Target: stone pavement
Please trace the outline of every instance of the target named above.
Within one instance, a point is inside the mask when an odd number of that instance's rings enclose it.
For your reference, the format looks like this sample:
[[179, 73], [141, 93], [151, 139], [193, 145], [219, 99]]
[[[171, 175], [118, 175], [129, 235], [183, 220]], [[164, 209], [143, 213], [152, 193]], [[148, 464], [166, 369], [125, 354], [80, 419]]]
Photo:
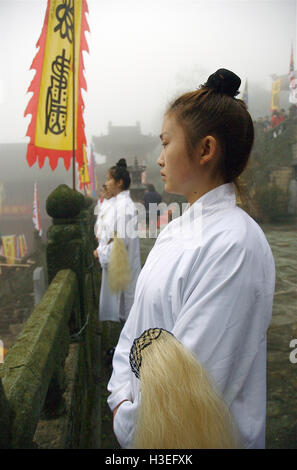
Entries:
[[292, 449], [297, 449], [297, 364], [291, 363], [290, 356], [294, 349], [290, 345], [291, 339], [297, 339], [297, 224], [288, 226], [262, 226], [270, 245], [275, 258], [276, 270], [276, 286], [272, 319], [268, 332], [267, 359], [267, 417], [266, 444], [267, 448]]
[[[267, 413], [266, 448], [292, 449], [297, 448], [297, 364], [290, 363], [290, 354], [294, 349], [289, 347], [291, 340], [297, 338], [297, 243], [297, 223], [289, 225], [268, 225], [262, 226], [270, 245], [275, 258], [276, 270], [276, 290], [275, 294], [272, 321], [268, 331], [267, 362]], [[102, 448], [117, 449], [118, 445], [112, 431], [111, 415], [106, 404], [107, 393], [106, 388], [111, 372], [111, 367], [104, 364], [102, 387], [102, 429], [103, 433], [102, 440]], [[156, 240], [144, 238], [140, 240], [142, 263]]]

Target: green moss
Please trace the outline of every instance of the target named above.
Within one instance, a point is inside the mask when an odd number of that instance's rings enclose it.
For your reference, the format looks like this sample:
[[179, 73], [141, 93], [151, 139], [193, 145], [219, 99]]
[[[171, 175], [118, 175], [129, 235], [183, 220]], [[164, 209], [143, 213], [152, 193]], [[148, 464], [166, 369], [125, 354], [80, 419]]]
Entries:
[[252, 185], [257, 188], [267, 183], [271, 171], [284, 166], [290, 166], [292, 161], [292, 146], [296, 141], [296, 126], [292, 121], [288, 120], [286, 123], [286, 129], [274, 139], [272, 131], [265, 133], [256, 123], [255, 128], [255, 138], [254, 145], [247, 168], [243, 174], [245, 181], [250, 185]]
[[81, 236], [81, 230], [79, 225], [77, 224], [69, 224], [65, 225], [60, 224], [58, 225], [54, 225], [50, 226], [47, 232], [47, 236], [48, 240], [51, 240], [57, 242], [65, 243], [73, 239], [79, 239]]
[[83, 206], [87, 209], [89, 209], [94, 203], [94, 199], [88, 196], [85, 196], [85, 206]]
[[254, 197], [258, 208], [260, 209], [261, 220], [265, 222], [277, 222], [281, 220], [287, 213], [288, 201], [288, 197], [287, 193], [279, 189], [275, 184], [271, 185], [258, 186]]
[[255, 139], [253, 149], [246, 169], [243, 173], [241, 177], [242, 182], [246, 183], [249, 192], [252, 196], [252, 203], [255, 209], [254, 213], [250, 213], [251, 216], [256, 218], [259, 222], [274, 222], [284, 220], [288, 217], [287, 210], [288, 196], [286, 191], [279, 189], [276, 185], [270, 186], [271, 175], [274, 171], [284, 167], [291, 167], [293, 158], [292, 145], [296, 143], [297, 135], [297, 129], [296, 122], [288, 119], [285, 123], [285, 127], [281, 134], [276, 137], [273, 136], [274, 129], [268, 132], [264, 132], [262, 127], [255, 123]]
[[62, 184], [57, 187], [48, 197], [46, 203], [46, 208], [47, 212], [51, 217], [56, 218], [70, 218], [74, 217], [79, 214], [80, 210], [84, 207], [85, 203], [85, 199], [83, 195], [78, 192], [73, 190], [66, 185]]
[[32, 446], [32, 440], [51, 379], [55, 371], [63, 362], [67, 353], [69, 341], [68, 323], [74, 301], [77, 294], [77, 286], [75, 274], [69, 270], [59, 272], [45, 294], [41, 302], [34, 310], [26, 323], [22, 332], [6, 356], [1, 372], [5, 394], [14, 413], [15, 417], [12, 424], [12, 448], [27, 448]]

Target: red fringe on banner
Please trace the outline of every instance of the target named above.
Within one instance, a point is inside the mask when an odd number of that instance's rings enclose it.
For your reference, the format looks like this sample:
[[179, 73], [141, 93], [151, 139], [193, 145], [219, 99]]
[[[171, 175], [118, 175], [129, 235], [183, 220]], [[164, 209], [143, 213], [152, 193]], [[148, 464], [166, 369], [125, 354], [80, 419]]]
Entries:
[[[38, 160], [39, 167], [42, 168], [47, 156], [49, 159], [49, 165], [53, 171], [57, 166], [59, 157], [63, 159], [65, 167], [68, 171], [72, 160], [73, 154], [72, 150], [68, 150], [50, 149], [39, 147], [35, 145], [35, 136], [37, 112], [42, 74], [42, 69], [47, 33], [47, 29], [49, 14], [50, 0], [48, 0], [44, 23], [40, 37], [36, 45], [39, 49], [31, 65], [30, 69], [36, 70], [36, 73], [27, 91], [33, 93], [24, 113], [24, 116], [31, 114], [32, 118], [26, 134], [30, 139], [27, 149], [27, 161], [30, 167]], [[83, 51], [89, 52], [89, 50], [85, 36], [85, 32], [90, 31], [86, 16], [88, 12], [87, 0], [82, 0], [81, 29], [80, 48], [78, 78], [77, 110], [76, 149], [76, 160], [79, 170], [83, 163], [83, 144], [87, 144], [84, 129], [85, 127], [83, 118], [84, 104], [81, 89], [87, 90], [87, 86], [84, 73]]]

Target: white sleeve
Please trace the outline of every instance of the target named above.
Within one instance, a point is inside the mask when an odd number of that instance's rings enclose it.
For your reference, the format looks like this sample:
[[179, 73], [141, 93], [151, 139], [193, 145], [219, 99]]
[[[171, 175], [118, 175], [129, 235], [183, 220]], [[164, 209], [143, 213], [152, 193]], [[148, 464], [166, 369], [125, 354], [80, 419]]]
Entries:
[[118, 236], [123, 240], [126, 247], [128, 251], [131, 244], [133, 245], [134, 240], [138, 238], [138, 219], [136, 211], [133, 207], [133, 209], [129, 206], [125, 206], [123, 211], [119, 212], [117, 218], [117, 222], [116, 224]]
[[[117, 214], [117, 219], [116, 224], [118, 235], [123, 240], [128, 252], [133, 248], [134, 239], [130, 237], [136, 233], [137, 225], [135, 229], [134, 218], [130, 212], [125, 210], [121, 211]], [[109, 263], [111, 254], [112, 246], [113, 242], [107, 243], [108, 241], [107, 236], [106, 240], [102, 240], [97, 249], [98, 253], [98, 256], [101, 266], [105, 266]], [[112, 230], [109, 231], [112, 233]]]
[[120, 406], [117, 411], [114, 420], [114, 432], [121, 447], [124, 448], [131, 448], [136, 422], [140, 396], [139, 394], [132, 398], [131, 382], [133, 374], [130, 367], [129, 354], [134, 338], [132, 327], [134, 323], [131, 312], [122, 330], [113, 358], [113, 372], [107, 387], [110, 394], [107, 400], [109, 406], [112, 411], [120, 403], [125, 400]]
[[108, 265], [110, 259], [111, 251], [112, 246], [113, 242], [108, 243], [110, 244], [104, 243], [100, 243], [100, 241], [99, 240], [99, 245], [97, 249], [98, 257], [100, 263], [102, 267]]
[[[100, 263], [102, 267], [106, 267], [110, 260], [111, 253], [113, 242], [108, 243], [113, 236], [114, 228], [114, 213], [108, 214], [107, 222], [105, 219], [101, 219], [99, 229], [100, 233], [99, 239], [99, 245], [97, 249], [98, 257]], [[113, 210], [113, 208], [110, 209]]]
[[115, 350], [113, 358], [113, 372], [107, 387], [108, 391], [111, 393], [107, 399], [109, 407], [112, 411], [122, 400], [132, 400], [131, 385], [131, 371], [129, 359], [129, 355], [132, 343], [134, 339], [132, 334], [132, 330], [131, 326], [133, 325], [132, 315], [129, 316], [121, 332], [118, 343]]
[[132, 448], [133, 439], [134, 435], [135, 425], [137, 418], [138, 407], [139, 405], [137, 396], [133, 403], [130, 401], [126, 401], [122, 403], [117, 412], [114, 418], [113, 426], [114, 428], [114, 432], [121, 447], [127, 449]]
[[[267, 318], [271, 313], [266, 301], [269, 297], [273, 298], [273, 292], [263, 292], [265, 288], [263, 274], [263, 265], [246, 248], [236, 244], [231, 244], [215, 254], [210, 258], [201, 256], [194, 265], [189, 276], [189, 280], [184, 294], [183, 305], [174, 325], [172, 332], [186, 347], [192, 351], [208, 371], [221, 392], [227, 387], [230, 395], [235, 396], [247, 377], [262, 340], [266, 333]], [[231, 390], [230, 379], [233, 385]]]
[[126, 401], [122, 403], [115, 415], [113, 423], [113, 429], [117, 439], [120, 445], [123, 449], [132, 449], [133, 439], [135, 430], [135, 426], [137, 418], [139, 403], [138, 401], [139, 397], [137, 397], [133, 403], [130, 401]]

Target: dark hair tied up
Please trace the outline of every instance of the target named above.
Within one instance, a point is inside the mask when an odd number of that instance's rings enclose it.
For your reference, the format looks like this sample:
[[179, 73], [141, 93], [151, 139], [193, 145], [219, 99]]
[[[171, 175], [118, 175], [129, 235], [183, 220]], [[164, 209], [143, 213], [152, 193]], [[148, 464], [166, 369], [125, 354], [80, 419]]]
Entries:
[[123, 158], [117, 162], [115, 166], [111, 167], [109, 170], [110, 174], [114, 180], [118, 182], [118, 181], [122, 180], [123, 184], [122, 185], [122, 190], [126, 190], [130, 188], [131, 181], [129, 173], [127, 169], [127, 165], [126, 160]]
[[206, 87], [215, 91], [221, 94], [224, 94], [233, 97], [233, 98], [239, 94], [238, 88], [239, 88], [241, 83], [241, 79], [233, 72], [226, 69], [219, 69], [214, 73], [210, 75], [206, 83], [201, 87]]
[[125, 159], [123, 158], [121, 159], [117, 162], [116, 166], [121, 167], [127, 168], [127, 164]]
[[199, 141], [207, 135], [213, 135], [220, 142], [221, 152], [216, 170], [223, 178], [224, 183], [232, 182], [238, 187], [238, 178], [246, 168], [254, 139], [254, 129], [252, 119], [243, 100], [235, 98], [242, 80], [234, 73], [225, 69], [219, 69], [214, 74], [210, 75], [206, 83], [196, 90], [185, 93], [174, 100], [167, 111], [168, 114], [173, 114], [184, 130], [189, 159], [191, 158]]

